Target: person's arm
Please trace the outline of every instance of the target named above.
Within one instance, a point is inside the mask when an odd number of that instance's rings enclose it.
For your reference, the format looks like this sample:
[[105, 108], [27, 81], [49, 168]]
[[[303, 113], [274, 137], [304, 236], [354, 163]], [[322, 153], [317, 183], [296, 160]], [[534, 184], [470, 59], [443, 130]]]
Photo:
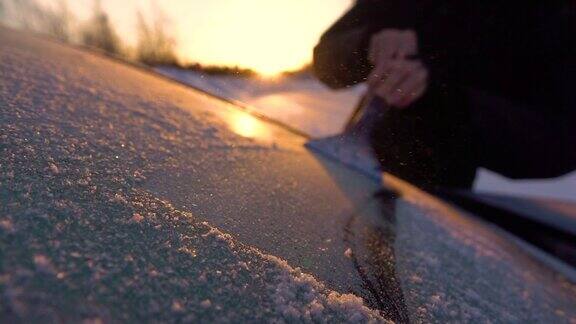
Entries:
[[368, 59], [368, 51], [371, 35], [385, 28], [396, 28], [401, 29], [413, 27], [415, 11], [412, 1], [392, 0], [387, 1], [369, 0], [359, 0], [354, 7], [335, 23], [321, 38], [319, 43], [314, 50], [314, 69], [317, 77], [324, 83], [334, 89], [350, 86], [366, 81], [367, 77], [373, 68]]
[[[538, 15], [542, 20], [527, 34], [539, 45], [528, 51], [518, 52], [518, 56], [533, 57], [522, 62], [525, 68], [537, 74], [538, 86], [525, 91], [523, 100], [516, 99], [512, 96], [503, 96], [499, 99], [489, 96], [487, 91], [473, 93], [472, 98], [476, 103], [471, 106], [471, 111], [479, 136], [483, 162], [486, 167], [512, 178], [545, 178], [561, 176], [576, 169], [576, 95], [574, 91], [576, 63], [576, 43], [573, 38], [576, 31], [576, 12], [567, 13], [554, 7], [543, 6], [547, 11], [538, 11]], [[493, 71], [493, 78], [502, 77], [501, 71]], [[538, 62], [534, 67], [530, 62]]]

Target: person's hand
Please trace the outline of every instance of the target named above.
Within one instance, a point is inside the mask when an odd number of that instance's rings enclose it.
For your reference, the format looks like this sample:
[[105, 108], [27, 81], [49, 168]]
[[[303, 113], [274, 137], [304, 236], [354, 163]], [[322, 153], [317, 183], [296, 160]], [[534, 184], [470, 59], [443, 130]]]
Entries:
[[367, 80], [370, 92], [384, 99], [388, 105], [398, 108], [404, 108], [409, 106], [420, 98], [425, 92], [428, 86], [428, 70], [419, 60], [399, 59], [391, 59], [378, 64], [371, 73]]
[[369, 61], [374, 65], [378, 65], [392, 59], [402, 59], [415, 56], [418, 54], [418, 42], [416, 33], [410, 30], [384, 29], [371, 37], [368, 56]]
[[426, 91], [428, 84], [428, 70], [419, 60], [411, 59], [418, 54], [418, 45], [417, 36], [415, 32], [411, 30], [386, 29], [374, 35], [371, 39], [369, 51], [369, 61], [376, 66], [368, 78], [369, 91], [382, 98], [391, 106], [399, 108], [403, 108], [409, 106], [421, 97]]

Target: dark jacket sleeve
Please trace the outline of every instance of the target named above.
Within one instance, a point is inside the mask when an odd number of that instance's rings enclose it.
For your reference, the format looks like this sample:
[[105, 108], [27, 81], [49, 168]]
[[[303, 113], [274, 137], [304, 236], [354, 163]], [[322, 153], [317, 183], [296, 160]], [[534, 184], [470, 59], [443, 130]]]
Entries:
[[[560, 176], [576, 170], [576, 95], [574, 88], [576, 80], [576, 43], [573, 38], [576, 31], [576, 16], [574, 10], [567, 12], [549, 5], [545, 7], [549, 12], [536, 11], [544, 21], [536, 25], [536, 29], [527, 33], [537, 44], [533, 49], [518, 55], [525, 57], [521, 64], [526, 69], [534, 70], [541, 81], [532, 90], [516, 91], [522, 94], [522, 101], [512, 96], [496, 96], [489, 91], [474, 91], [471, 95], [471, 112], [477, 132], [483, 166], [512, 178], [548, 178]], [[516, 80], [520, 85], [522, 80]]]
[[468, 2], [456, 2], [468, 5], [446, 10], [437, 6], [426, 6], [426, 20], [417, 16], [423, 7], [415, 5], [416, 0], [361, 0], [323, 35], [314, 51], [314, 66], [317, 77], [331, 88], [341, 88], [364, 82], [372, 68], [367, 58], [370, 36], [384, 28], [415, 29], [418, 33], [422, 58], [431, 71], [431, 87], [436, 86], [463, 89], [471, 89], [469, 111], [479, 151], [481, 165], [511, 178], [536, 178], [560, 176], [576, 169], [576, 97], [573, 87], [576, 82], [576, 43], [573, 38], [576, 27], [574, 14], [567, 16], [553, 6], [528, 7], [521, 16], [514, 3], [498, 6], [487, 4], [469, 9]]
[[537, 110], [524, 104], [514, 103], [504, 98], [491, 95], [482, 91], [470, 90], [470, 109], [474, 131], [476, 135], [480, 164], [484, 167], [508, 177], [517, 179], [526, 178], [551, 178], [564, 175], [576, 169], [576, 132], [574, 126], [576, 119], [574, 114], [565, 113], [559, 114], [551, 111], [548, 113]]
[[410, 0], [400, 1], [360, 0], [322, 36], [319, 43], [314, 50], [314, 68], [317, 78], [330, 87], [336, 89], [354, 85], [365, 81], [373, 67], [368, 60], [368, 48], [371, 36], [383, 28], [396, 28], [400, 29], [409, 28], [414, 25], [413, 15], [415, 14], [414, 6]]

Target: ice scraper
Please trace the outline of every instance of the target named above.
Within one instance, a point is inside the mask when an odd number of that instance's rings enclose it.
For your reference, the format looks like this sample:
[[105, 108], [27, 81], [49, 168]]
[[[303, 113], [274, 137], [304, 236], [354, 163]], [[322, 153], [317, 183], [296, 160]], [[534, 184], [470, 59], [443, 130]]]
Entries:
[[306, 147], [328, 158], [336, 161], [365, 174], [380, 182], [381, 172], [378, 162], [372, 151], [369, 141], [369, 136], [377, 121], [387, 110], [385, 104], [369, 90], [350, 117], [342, 133], [338, 135], [317, 139], [310, 140], [306, 145]]

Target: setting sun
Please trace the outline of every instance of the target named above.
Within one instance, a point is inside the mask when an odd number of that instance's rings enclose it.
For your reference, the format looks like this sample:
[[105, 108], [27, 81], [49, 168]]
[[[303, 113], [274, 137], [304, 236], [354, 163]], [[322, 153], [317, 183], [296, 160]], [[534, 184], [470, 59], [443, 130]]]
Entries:
[[[192, 20], [182, 20], [178, 30], [179, 34], [181, 57], [185, 59], [197, 60], [211, 64], [236, 65], [253, 69], [262, 74], [269, 76], [283, 71], [297, 69], [311, 61], [311, 51], [321, 34], [350, 4], [349, 0], [314, 1], [306, 0], [214, 0], [204, 6], [200, 23]], [[197, 11], [193, 16], [200, 15]]]
[[[310, 62], [312, 50], [322, 33], [352, 4], [353, 0], [324, 0], [320, 1], [300, 0], [167, 0], [158, 1], [138, 0], [102, 0], [101, 5], [110, 18], [124, 42], [128, 45], [135, 43], [138, 33], [136, 29], [136, 18], [138, 12], [151, 19], [162, 17], [162, 22], [176, 41], [176, 51], [179, 59], [184, 63], [196, 62], [204, 65], [233, 66], [252, 69], [265, 76], [273, 76], [281, 72], [297, 69]], [[94, 5], [94, 0], [67, 0], [67, 4], [71, 11], [80, 18], [88, 18]], [[58, 6], [60, 0], [37, 0], [41, 3], [54, 6]]]

